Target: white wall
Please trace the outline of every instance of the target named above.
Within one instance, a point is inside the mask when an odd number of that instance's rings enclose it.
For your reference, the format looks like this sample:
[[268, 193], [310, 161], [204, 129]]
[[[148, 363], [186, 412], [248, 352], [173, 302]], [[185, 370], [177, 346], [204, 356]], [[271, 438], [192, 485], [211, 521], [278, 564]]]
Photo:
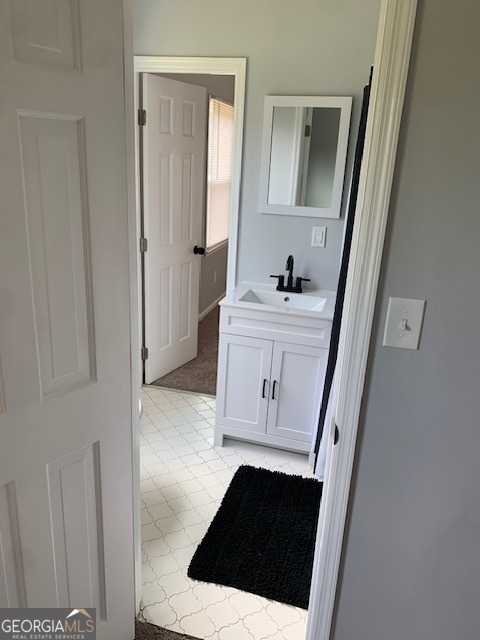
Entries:
[[[480, 4], [471, 0], [420, 0], [394, 183], [389, 222], [364, 404], [343, 570], [333, 640], [468, 640], [479, 637], [480, 621], [480, 306], [479, 287], [480, 265], [480, 125], [480, 41], [478, 35]], [[388, 296], [427, 299], [425, 320], [419, 352], [381, 347]]]
[[[327, 248], [321, 249], [310, 248], [311, 228], [319, 219], [259, 214], [258, 200], [264, 95], [354, 95], [352, 130], [356, 133], [361, 105], [362, 90], [367, 81], [374, 51], [380, 0], [260, 0], [201, 0], [135, 0], [135, 30], [134, 47], [136, 55], [165, 55], [247, 57], [247, 74], [243, 174], [241, 191], [238, 278], [269, 282], [269, 274], [281, 271], [289, 254], [294, 254], [296, 274], [312, 278], [312, 286], [336, 289], [344, 219], [321, 221], [328, 227]], [[354, 149], [354, 139], [349, 149], [348, 173], [350, 172]]]

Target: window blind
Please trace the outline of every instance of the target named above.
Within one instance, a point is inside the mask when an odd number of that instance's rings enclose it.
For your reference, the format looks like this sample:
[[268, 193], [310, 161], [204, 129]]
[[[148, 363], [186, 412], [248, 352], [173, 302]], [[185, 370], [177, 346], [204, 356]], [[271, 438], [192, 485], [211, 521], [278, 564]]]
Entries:
[[230, 213], [231, 174], [233, 129], [233, 106], [217, 98], [211, 97], [209, 103], [207, 193], [206, 249], [210, 250], [228, 239]]

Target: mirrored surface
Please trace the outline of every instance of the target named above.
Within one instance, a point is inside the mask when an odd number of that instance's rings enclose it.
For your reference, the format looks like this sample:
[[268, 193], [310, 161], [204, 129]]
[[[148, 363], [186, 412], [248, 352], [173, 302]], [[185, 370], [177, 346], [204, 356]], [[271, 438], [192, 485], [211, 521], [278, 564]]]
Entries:
[[260, 207], [266, 213], [331, 217], [339, 217], [344, 175], [351, 107], [351, 98], [282, 96], [267, 96], [265, 100], [264, 137]]
[[341, 112], [340, 108], [286, 107], [274, 107], [273, 114], [268, 200], [268, 204], [296, 205], [327, 208], [331, 205], [335, 171], [336, 155]]

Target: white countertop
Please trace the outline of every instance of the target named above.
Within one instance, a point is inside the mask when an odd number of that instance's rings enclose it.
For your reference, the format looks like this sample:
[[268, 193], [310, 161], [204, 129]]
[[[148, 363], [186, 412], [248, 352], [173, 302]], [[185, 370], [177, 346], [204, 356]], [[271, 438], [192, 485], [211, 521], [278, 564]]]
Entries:
[[[336, 292], [324, 290], [306, 290], [300, 293], [277, 291], [274, 284], [247, 282], [242, 282], [219, 302], [219, 306], [234, 306], [240, 308], [273, 313], [328, 319], [333, 319], [336, 296]], [[253, 296], [247, 292], [267, 293], [268, 302], [252, 301]], [[316, 300], [321, 308], [320, 310], [295, 307], [297, 303], [303, 305], [312, 299], [312, 305], [316, 307]], [[270, 299], [278, 298], [279, 304], [270, 303]], [[250, 300], [241, 300], [246, 296]]]

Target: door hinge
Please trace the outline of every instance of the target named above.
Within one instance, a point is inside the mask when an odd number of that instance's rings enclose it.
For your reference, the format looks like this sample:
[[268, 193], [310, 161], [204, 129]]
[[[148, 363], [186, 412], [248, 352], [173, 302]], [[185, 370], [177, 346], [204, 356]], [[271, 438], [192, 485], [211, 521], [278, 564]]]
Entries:
[[146, 111], [145, 109], [139, 109], [138, 112], [138, 125], [141, 126], [145, 126], [146, 124], [146, 120], [147, 116]]
[[143, 237], [140, 237], [140, 252], [145, 252], [147, 251], [148, 243], [147, 238]]
[[304, 137], [310, 137], [311, 133], [311, 127], [310, 125], [306, 125], [305, 128], [305, 132]]
[[141, 350], [141, 359], [144, 361], [148, 359], [148, 348], [146, 347], [142, 347]]

